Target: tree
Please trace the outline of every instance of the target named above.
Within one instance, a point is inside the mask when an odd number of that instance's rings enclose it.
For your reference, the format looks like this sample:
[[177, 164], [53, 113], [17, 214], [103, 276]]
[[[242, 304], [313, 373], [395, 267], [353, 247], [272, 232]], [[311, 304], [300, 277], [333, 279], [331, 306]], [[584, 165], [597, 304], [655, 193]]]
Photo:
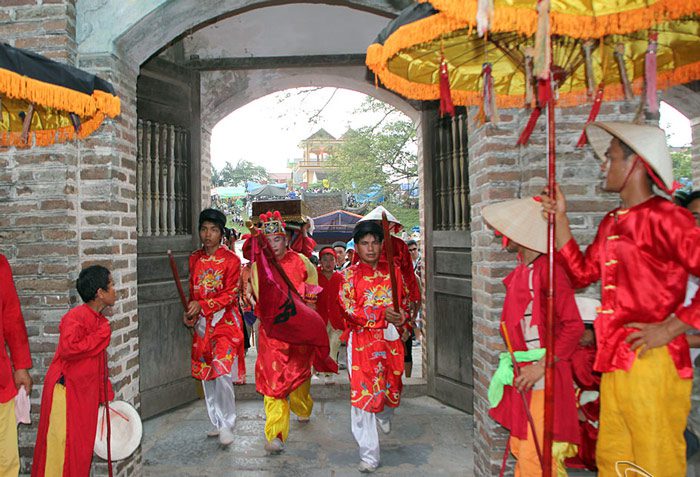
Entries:
[[671, 155], [673, 166], [674, 177], [681, 179], [692, 179], [692, 158], [689, 150], [686, 148], [682, 150], [672, 150]]
[[213, 187], [223, 186], [223, 181], [221, 177], [221, 173], [212, 164], [211, 169], [211, 182]]
[[[264, 167], [256, 165], [249, 161], [243, 160], [239, 160], [234, 167], [228, 160], [224, 167], [217, 171], [212, 165], [212, 182], [215, 186], [224, 185], [237, 186], [243, 184], [247, 181], [254, 181], [258, 182], [268, 180], [270, 176]], [[214, 182], [215, 177], [218, 183]]]
[[331, 178], [333, 186], [347, 191], [366, 192], [379, 186], [387, 197], [393, 197], [398, 193], [401, 184], [415, 182], [418, 176], [416, 133], [413, 123], [404, 115], [390, 105], [368, 97], [360, 108], [361, 111], [370, 111], [384, 113], [382, 118], [375, 124], [348, 131], [343, 137], [344, 143], [338, 147], [330, 159], [329, 164], [336, 169]]

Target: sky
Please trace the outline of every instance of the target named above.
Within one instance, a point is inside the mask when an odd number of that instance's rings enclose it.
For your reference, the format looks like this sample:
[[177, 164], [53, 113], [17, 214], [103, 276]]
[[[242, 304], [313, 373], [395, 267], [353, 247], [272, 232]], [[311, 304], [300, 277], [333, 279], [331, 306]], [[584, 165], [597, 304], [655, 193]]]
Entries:
[[[220, 170], [228, 160], [234, 164], [241, 158], [263, 166], [270, 172], [286, 172], [288, 159], [302, 158], [302, 152], [298, 144], [322, 127], [337, 138], [347, 131], [348, 127], [358, 127], [373, 124], [381, 118], [381, 113], [354, 113], [367, 96], [354, 91], [332, 88], [321, 88], [305, 94], [297, 94], [298, 89], [275, 93], [256, 100], [235, 111], [218, 123], [212, 131], [211, 156], [213, 165]], [[691, 141], [690, 123], [683, 115], [662, 101], [660, 109], [661, 117], [660, 123], [667, 131], [673, 131], [669, 136], [669, 145], [676, 147], [689, 145]], [[308, 118], [323, 107], [323, 111], [316, 124], [309, 124]]]
[[[285, 172], [288, 159], [302, 158], [303, 152], [298, 146], [301, 141], [309, 137], [319, 129], [323, 128], [335, 137], [341, 136], [350, 127], [358, 127], [373, 124], [383, 115], [374, 113], [357, 114], [353, 113], [362, 103], [367, 95], [353, 91], [333, 88], [322, 88], [310, 93], [302, 94], [295, 94], [295, 90], [275, 93], [256, 100], [236, 110], [217, 124], [212, 131], [211, 156], [213, 165], [220, 170], [228, 160], [234, 164], [241, 158], [264, 166], [270, 172]], [[316, 124], [308, 124], [308, 118], [323, 107], [323, 111]]]

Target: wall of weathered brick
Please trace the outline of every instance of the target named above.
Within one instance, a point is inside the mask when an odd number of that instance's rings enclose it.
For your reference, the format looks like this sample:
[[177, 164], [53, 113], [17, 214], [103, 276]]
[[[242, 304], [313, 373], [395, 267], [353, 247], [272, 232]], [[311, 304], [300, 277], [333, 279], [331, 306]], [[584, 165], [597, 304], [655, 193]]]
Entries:
[[[138, 347], [137, 336], [135, 178], [135, 74], [108, 54], [104, 57], [80, 58], [78, 66], [97, 73], [113, 83], [122, 101], [122, 116], [116, 121], [108, 121], [93, 135], [85, 141], [42, 148], [4, 150], [0, 152], [0, 251], [7, 255], [12, 267], [28, 331], [34, 366], [31, 372], [36, 384], [32, 397], [32, 426], [20, 426], [20, 447], [23, 473], [28, 473], [35, 440], [43, 378], [52, 358], [58, 339], [58, 325], [63, 314], [81, 302], [73, 286], [81, 267], [95, 263], [104, 264], [112, 270], [120, 298], [110, 314], [113, 336], [108, 350], [111, 376], [118, 398], [138, 404]], [[75, 2], [58, 0], [28, 1], [4, 1], [0, 10], [0, 38], [12, 45], [39, 53], [61, 62], [76, 65]], [[135, 457], [116, 466], [119, 475], [133, 475], [141, 460], [138, 452]], [[106, 471], [104, 464], [96, 463], [96, 475], [104, 475]]]
[[[481, 210], [487, 204], [504, 200], [539, 194], [546, 182], [546, 147], [545, 118], [541, 117], [528, 147], [515, 146], [521, 129], [527, 121], [527, 111], [515, 110], [501, 110], [501, 121], [498, 125], [469, 123], [469, 164], [472, 224], [474, 353], [475, 396], [474, 401], [475, 431], [475, 476], [490, 476], [498, 474], [508, 433], [488, 417], [487, 387], [498, 362], [498, 354], [505, 350], [498, 329], [504, 295], [503, 279], [515, 265], [515, 257], [501, 249], [500, 242], [486, 226], [481, 217]], [[588, 114], [587, 106], [557, 111], [557, 176], [567, 197], [573, 232], [582, 245], [589, 243], [604, 212], [617, 206], [617, 201], [612, 195], [601, 193], [599, 165], [588, 146], [583, 150], [574, 148]], [[624, 120], [633, 114], [633, 106], [619, 103], [603, 105], [599, 120]], [[477, 111], [470, 110], [469, 114], [472, 119]]]
[[692, 163], [693, 179], [694, 189], [700, 189], [700, 118], [695, 118], [691, 121], [692, 135], [692, 140], [691, 151]]

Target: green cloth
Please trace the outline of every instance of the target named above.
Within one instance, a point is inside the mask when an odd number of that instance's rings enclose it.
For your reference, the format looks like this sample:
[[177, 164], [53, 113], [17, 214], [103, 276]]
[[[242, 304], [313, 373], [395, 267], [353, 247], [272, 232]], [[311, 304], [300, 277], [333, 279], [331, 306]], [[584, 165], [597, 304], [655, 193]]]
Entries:
[[[508, 352], [502, 352], [499, 358], [499, 365], [491, 380], [488, 391], [488, 397], [491, 409], [497, 407], [503, 396], [504, 390], [504, 386], [508, 385], [512, 385], [514, 377], [513, 365], [511, 357]], [[538, 361], [544, 357], [546, 350], [542, 348], [525, 351], [514, 351], [515, 360], [520, 363]]]

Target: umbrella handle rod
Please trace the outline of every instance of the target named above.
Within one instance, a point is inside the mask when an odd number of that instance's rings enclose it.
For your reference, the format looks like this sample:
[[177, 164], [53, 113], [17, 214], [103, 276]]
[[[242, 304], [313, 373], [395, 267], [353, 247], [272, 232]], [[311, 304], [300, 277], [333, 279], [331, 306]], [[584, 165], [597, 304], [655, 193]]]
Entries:
[[[536, 451], [540, 465], [543, 469], [543, 456], [537, 435], [534, 421], [527, 400], [523, 391], [517, 390], [522, 400], [534, 442]], [[502, 334], [512, 361], [515, 377], [520, 377], [520, 370], [514, 354], [505, 322], [501, 322], [501, 326]]]
[[394, 257], [393, 244], [386, 212], [382, 212], [382, 224], [384, 235], [384, 244], [387, 260], [389, 264], [389, 272], [392, 291], [393, 310], [398, 313], [399, 311], [398, 284], [396, 274], [394, 267]]
[[[554, 347], [555, 290], [554, 283], [555, 226], [554, 213], [549, 213], [547, 218], [548, 226], [547, 246], [548, 258], [546, 317], [546, 331], [545, 346], [546, 350], [545, 365], [545, 391], [544, 402], [543, 477], [552, 477], [552, 451], [554, 424], [554, 382], [555, 378], [554, 367], [555, 358]], [[555, 186], [556, 182], [556, 146], [555, 123], [555, 110], [553, 91], [547, 105], [547, 134], [548, 156], [548, 176], [549, 194], [553, 200], [556, 196]], [[549, 86], [553, 88], [551, 80]]]
[[[177, 265], [171, 250], [167, 250], [168, 257], [172, 275], [177, 288], [179, 297], [184, 311], [186, 312], [188, 308], [188, 304], [187, 299], [183, 290], [179, 273], [177, 269]], [[191, 327], [187, 327], [191, 335], [194, 336], [194, 331]]]

